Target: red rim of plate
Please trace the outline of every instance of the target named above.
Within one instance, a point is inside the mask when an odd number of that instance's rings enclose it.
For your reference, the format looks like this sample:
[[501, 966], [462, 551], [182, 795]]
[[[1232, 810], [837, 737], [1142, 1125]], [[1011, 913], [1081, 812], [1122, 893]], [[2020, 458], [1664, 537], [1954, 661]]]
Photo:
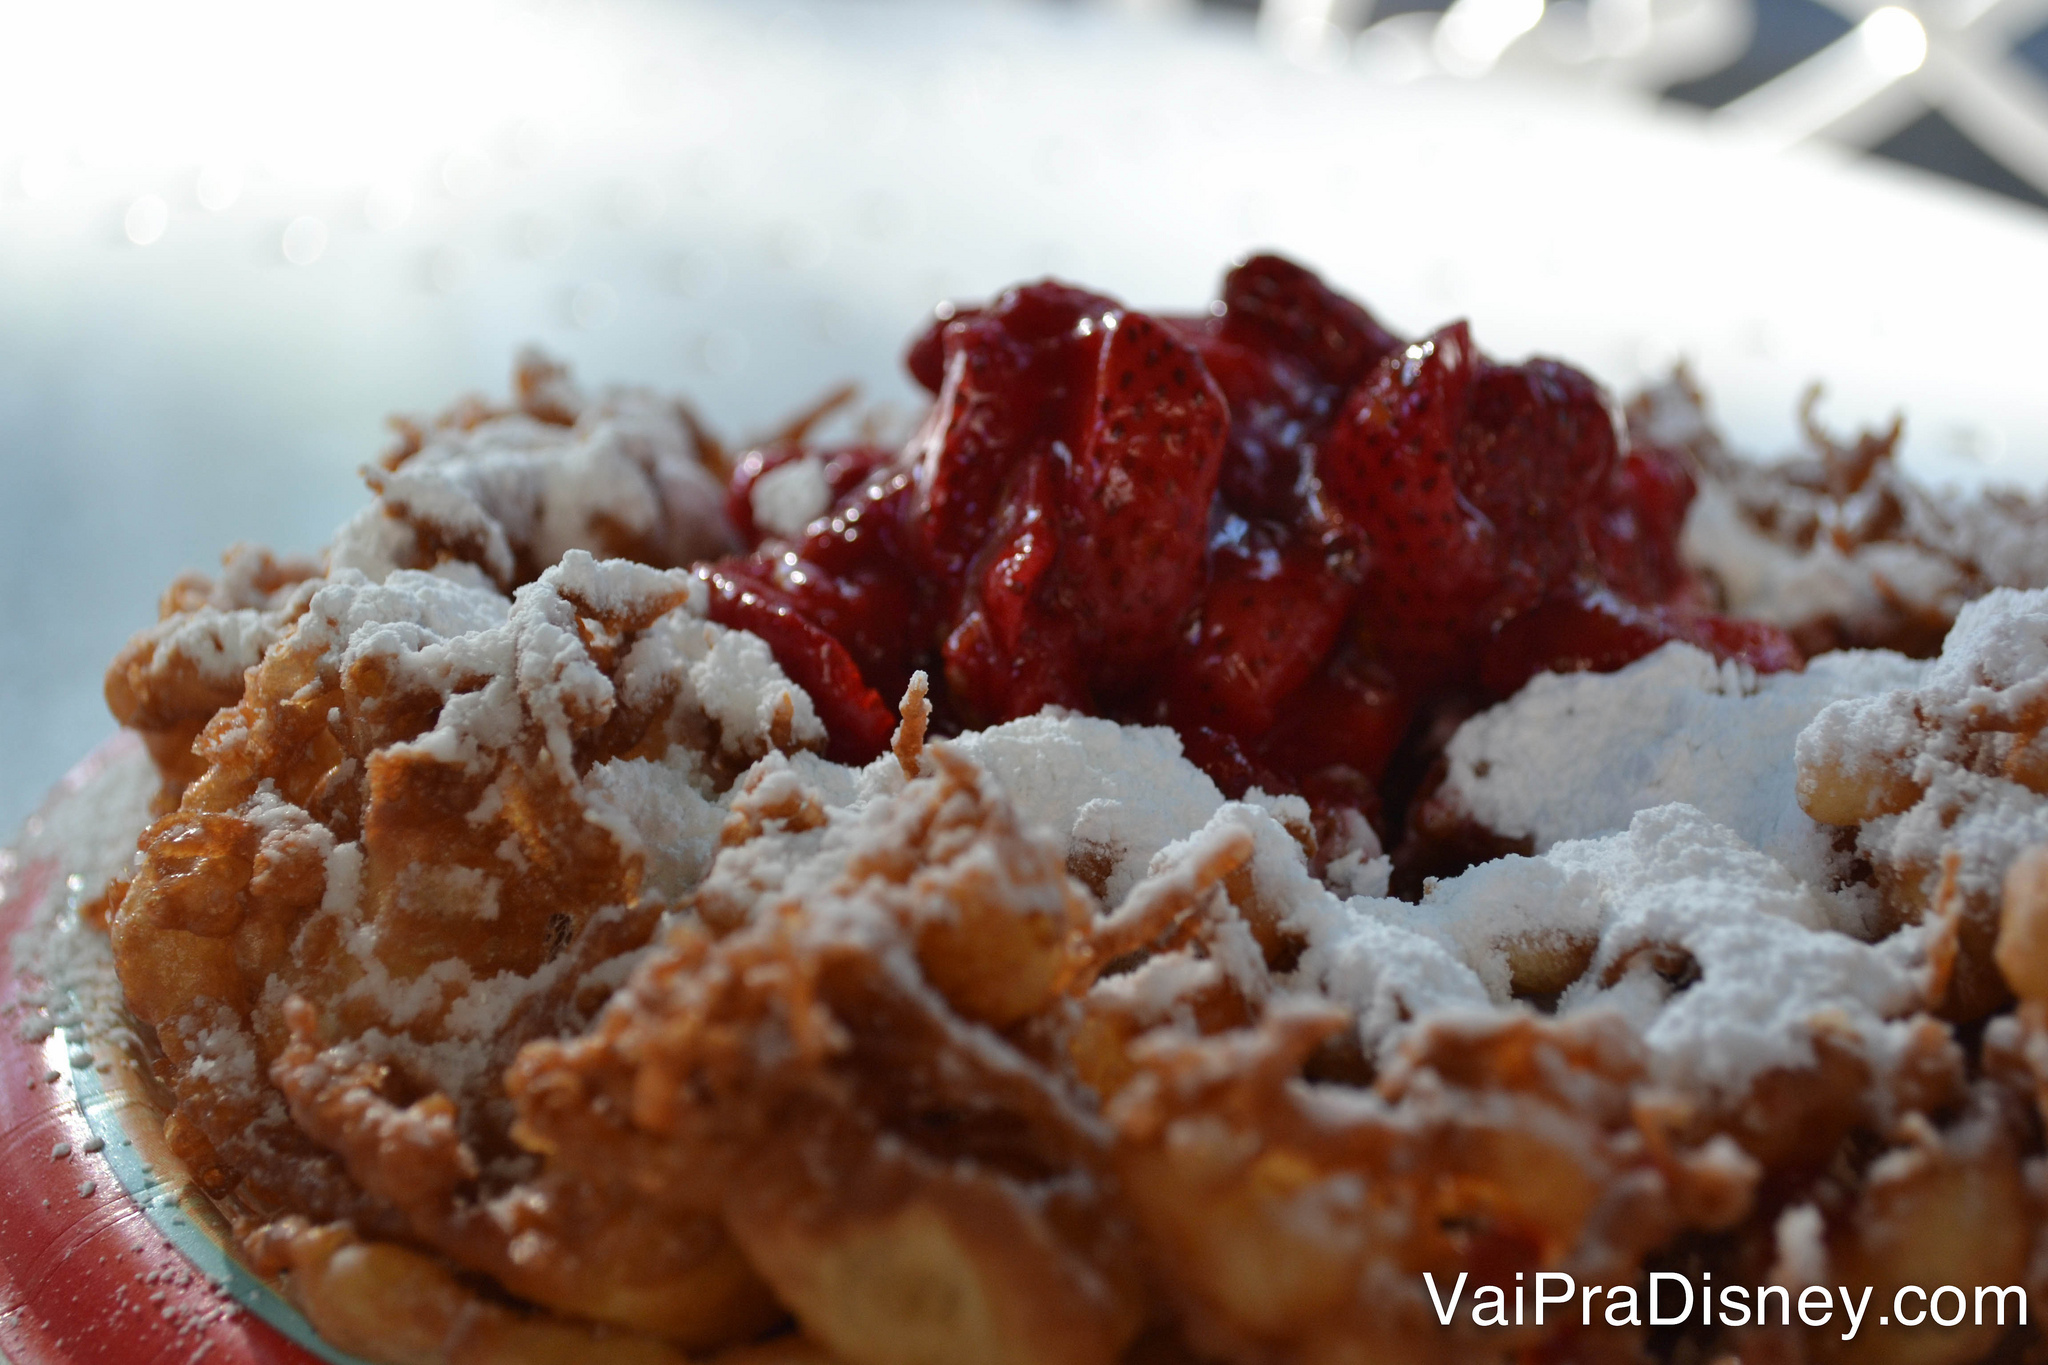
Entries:
[[[77, 901], [99, 889], [85, 887], [66, 864], [77, 850], [0, 851], [0, 1019], [8, 1023], [0, 1047], [0, 1168], [8, 1173], [0, 1194], [0, 1365], [127, 1365], [157, 1361], [217, 1365], [366, 1365], [324, 1343], [292, 1305], [235, 1258], [226, 1226], [161, 1140], [162, 1113], [147, 1090], [145, 1062], [132, 1040], [91, 1036], [83, 1024], [52, 1025], [41, 1007], [47, 985], [23, 974], [14, 963], [15, 939], [55, 897]], [[66, 775], [25, 828], [20, 844], [29, 849], [50, 815], [69, 802], [92, 799], [96, 782], [117, 767], [147, 762], [138, 741], [124, 734], [102, 745]]]

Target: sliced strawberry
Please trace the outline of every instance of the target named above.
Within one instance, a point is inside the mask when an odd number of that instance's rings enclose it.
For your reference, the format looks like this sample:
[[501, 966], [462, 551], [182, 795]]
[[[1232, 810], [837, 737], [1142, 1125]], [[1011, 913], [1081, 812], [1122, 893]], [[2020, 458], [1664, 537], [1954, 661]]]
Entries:
[[[796, 544], [713, 566], [714, 614], [758, 628], [816, 700], [843, 754], [874, 752], [892, 728], [885, 705], [913, 667], [943, 665], [940, 725], [996, 722], [1054, 705], [1176, 724], [1191, 756], [1234, 794], [1251, 785], [1302, 791], [1331, 831], [1346, 825], [1340, 810], [1377, 811], [1381, 784], [1405, 803], [1413, 755], [1432, 753], [1443, 737], [1409, 736], [1416, 703], [1470, 708], [1547, 668], [1614, 668], [1674, 638], [1768, 669], [1799, 666], [1783, 632], [1708, 615], [1677, 545], [1693, 483], [1683, 459], [1657, 449], [1628, 450], [1605, 395], [1589, 377], [1551, 360], [1499, 365], [1479, 354], [1462, 322], [1405, 348], [1366, 312], [1293, 263], [1263, 255], [1234, 268], [1208, 316], [1158, 320], [1052, 281], [1015, 288], [981, 309], [942, 309], [906, 359], [936, 401], [899, 462], [865, 449], [824, 454], [834, 509]], [[734, 521], [751, 528], [753, 484], [801, 449], [750, 453], [733, 479]]]
[[957, 320], [965, 321], [978, 310], [962, 310], [950, 302], [941, 302], [934, 311], [932, 320], [912, 342], [904, 357], [905, 367], [915, 381], [935, 396], [943, 384], [945, 375], [944, 334], [947, 326]]
[[1210, 317], [1195, 319], [1163, 319], [1180, 338], [1195, 349], [1224, 396], [1230, 415], [1229, 431], [1218, 486], [1226, 507], [1244, 516], [1294, 524], [1308, 514], [1307, 478], [1317, 444], [1343, 398], [1343, 390], [1323, 380], [1304, 360], [1281, 351], [1264, 350], [1222, 337], [1223, 319]]
[[791, 608], [839, 642], [853, 658], [867, 684], [885, 697], [899, 697], [929, 644], [929, 613], [913, 559], [903, 551], [901, 526], [894, 520], [912, 499], [907, 475], [889, 483], [873, 485], [818, 522], [797, 547], [749, 557], [746, 572], [751, 581], [772, 586]]
[[1373, 551], [1365, 591], [1365, 608], [1374, 652], [1419, 681], [1430, 681], [1454, 665], [1476, 615], [1498, 593], [1501, 577], [1499, 535], [1494, 525], [1459, 489], [1455, 456], [1469, 418], [1479, 358], [1464, 324], [1457, 323], [1385, 360], [1353, 394], [1326, 438], [1317, 470], [1334, 505], [1367, 533]]
[[730, 564], [700, 567], [697, 571], [710, 590], [709, 615], [717, 623], [758, 634], [768, 645], [784, 670], [810, 697], [828, 734], [828, 756], [841, 763], [863, 763], [880, 753], [887, 744], [898, 719], [889, 705], [864, 681], [850, 653], [833, 636], [807, 619], [774, 585], [754, 578], [743, 566]]
[[1741, 660], [1761, 673], [1804, 670], [1805, 656], [1788, 632], [1777, 626], [1763, 621], [1737, 619], [1703, 611], [1688, 614], [1680, 611], [1679, 616], [1687, 622], [1688, 632], [1684, 638], [1724, 660]]
[[[1600, 387], [1585, 374], [1557, 362], [1539, 358], [1511, 367], [1481, 360], [1472, 392], [1472, 406], [1454, 454], [1454, 473], [1461, 492], [1500, 531], [1501, 575], [1505, 582], [1519, 572], [1546, 586], [1573, 575], [1587, 560], [1586, 520], [1605, 498], [1619, 454], [1619, 427]], [[1524, 601], [1541, 596], [1540, 588]]]
[[1695, 644], [1722, 659], [1740, 659], [1764, 673], [1802, 668], [1804, 659], [1785, 631], [1762, 622], [1740, 621], [1670, 606], [1644, 606], [1626, 601], [1603, 587], [1551, 599], [1503, 624], [1486, 648], [1480, 667], [1481, 684], [1493, 695], [1509, 696], [1539, 672], [1614, 671], [1674, 640]]
[[[1664, 471], [1652, 462], [1622, 466], [1619, 428], [1602, 391], [1588, 376], [1542, 358], [1507, 367], [1478, 355], [1463, 324], [1456, 324], [1384, 361], [1352, 395], [1326, 442], [1318, 473], [1335, 504], [1367, 530], [1374, 555], [1360, 610], [1363, 638], [1412, 686], [1462, 685], [1472, 681], [1481, 649], [1498, 625], [1584, 580], [1598, 580], [1597, 540], [1604, 534], [1645, 565], [1631, 511], [1616, 511], [1619, 497], [1637, 493], [1646, 507], [1668, 508], [1670, 490], [1655, 484]], [[1650, 566], [1629, 582], [1663, 582], [1659, 566]]]
[[1030, 461], [1014, 484], [994, 536], [976, 562], [977, 574], [942, 645], [949, 691], [971, 721], [990, 722], [1030, 715], [1050, 704], [1088, 710], [1090, 698], [1073, 619], [1045, 609], [1042, 590], [1059, 554], [1059, 533], [1053, 499], [1054, 468], [1048, 459]]
[[1176, 727], [1181, 737], [1184, 755], [1212, 779], [1228, 799], [1240, 799], [1250, 788], [1257, 787], [1270, 793], [1291, 791], [1294, 784], [1251, 755], [1237, 737], [1225, 731], [1198, 725]]
[[943, 369], [937, 397], [909, 450], [918, 470], [919, 520], [932, 571], [945, 584], [964, 585], [968, 564], [987, 542], [1010, 483], [1027, 463], [1051, 456], [1054, 442], [1070, 438], [1077, 391], [1090, 383], [1094, 349], [1084, 343], [1121, 309], [1109, 299], [1052, 282], [1012, 289], [988, 309], [961, 313], [940, 328]]
[[1414, 710], [1411, 698], [1397, 684], [1391, 672], [1355, 648], [1341, 650], [1327, 660], [1312, 679], [1286, 701], [1278, 721], [1259, 746], [1259, 755], [1275, 768], [1315, 780], [1324, 793], [1370, 790], [1379, 780], [1408, 727]]
[[1615, 471], [1610, 499], [1594, 530], [1594, 546], [1601, 579], [1632, 600], [1663, 603], [1697, 589], [1696, 579], [1680, 558], [1679, 546], [1685, 515], [1696, 490], [1692, 475], [1681, 455], [1654, 447], [1639, 447], [1631, 451]]
[[1199, 611], [1168, 666], [1165, 690], [1166, 715], [1178, 727], [1202, 725], [1254, 740], [1273, 727], [1282, 703], [1309, 680], [1333, 647], [1357, 587], [1356, 546], [1342, 534], [1298, 538], [1230, 516], [1211, 546], [1208, 583]]
[[1277, 351], [1306, 361], [1326, 382], [1348, 391], [1382, 359], [1402, 344], [1357, 303], [1329, 289], [1314, 273], [1281, 257], [1269, 254], [1252, 256], [1227, 273], [1222, 288], [1223, 338], [1263, 351]]
[[1137, 671], [1162, 660], [1201, 589], [1211, 507], [1227, 431], [1228, 411], [1221, 393], [1195, 353], [1151, 317], [1128, 312], [1092, 340], [1098, 356], [1074, 441], [1056, 450], [1061, 475], [1055, 495], [1060, 540], [1057, 569], [1045, 607], [1073, 619], [1088, 653], [1084, 663], [1097, 690], [1115, 693], [1146, 681]]
[[1159, 322], [1082, 291], [1044, 283], [1009, 292], [989, 308], [953, 319], [940, 332], [944, 370], [936, 401], [916, 440], [919, 524], [931, 576], [940, 583], [947, 678], [964, 711], [983, 719], [1005, 719], [1049, 704], [1086, 705], [1093, 695], [1128, 693], [1171, 648], [1180, 622], [1200, 589], [1207, 526], [1227, 424], [1226, 405], [1196, 354]]

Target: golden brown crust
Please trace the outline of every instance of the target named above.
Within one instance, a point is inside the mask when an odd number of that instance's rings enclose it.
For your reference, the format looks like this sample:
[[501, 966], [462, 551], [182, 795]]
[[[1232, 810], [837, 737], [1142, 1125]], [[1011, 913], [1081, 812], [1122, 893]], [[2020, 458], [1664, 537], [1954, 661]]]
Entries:
[[431, 643], [433, 610], [491, 609], [483, 595], [422, 603], [420, 651], [357, 648], [343, 618], [391, 590], [344, 582], [324, 591], [251, 673], [245, 698], [211, 722], [197, 750], [208, 766], [174, 811], [144, 834], [139, 871], [110, 924], [116, 962], [132, 1010], [160, 1039], [180, 1150], [254, 1220], [292, 1212], [429, 1247], [537, 1303], [705, 1348], [756, 1335], [782, 1315], [709, 1206], [692, 1218], [650, 1205], [618, 1178], [555, 1180], [513, 1144], [499, 1074], [525, 1040], [578, 1029], [609, 991], [605, 970], [645, 942], [665, 906], [644, 895], [643, 853], [593, 816], [584, 775], [614, 759], [657, 759], [684, 735], [717, 753], [719, 731], [679, 686], [628, 685], [623, 671], [650, 630], [712, 630], [688, 614], [688, 579], [629, 566], [592, 566], [585, 578], [535, 585], [496, 636], [523, 691], [462, 663], [453, 645]]
[[236, 546], [223, 557], [224, 573], [214, 581], [195, 574], [183, 575], [163, 594], [158, 625], [137, 634], [117, 655], [105, 677], [105, 700], [117, 721], [141, 735], [166, 783], [159, 807], [168, 811], [184, 788], [204, 771], [205, 762], [191, 751], [200, 731], [217, 713], [242, 699], [245, 673], [303, 609], [321, 569], [311, 561], [278, 558], [259, 547]]
[[577, 1170], [594, 1163], [634, 1169], [647, 1198], [686, 1202], [716, 1192], [734, 1236], [809, 1332], [850, 1361], [1113, 1361], [1143, 1315], [1121, 1223], [1105, 1211], [1105, 1138], [1054, 1076], [1037, 1071], [993, 1030], [1053, 1006], [1086, 922], [1086, 904], [1055, 849], [1023, 834], [976, 769], [936, 748], [937, 775], [907, 788], [885, 838], [862, 844], [807, 901], [787, 901], [720, 939], [691, 928], [674, 932], [585, 1039], [529, 1046], [509, 1076], [525, 1140]]

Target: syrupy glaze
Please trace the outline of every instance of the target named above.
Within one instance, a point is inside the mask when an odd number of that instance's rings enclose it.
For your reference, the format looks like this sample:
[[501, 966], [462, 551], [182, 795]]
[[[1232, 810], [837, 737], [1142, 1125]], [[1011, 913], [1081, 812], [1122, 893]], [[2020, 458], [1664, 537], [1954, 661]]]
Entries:
[[[1204, 317], [1155, 317], [1058, 282], [1017, 286], [981, 309], [944, 309], [906, 357], [934, 403], [905, 449], [812, 448], [793, 440], [749, 453], [732, 476], [729, 509], [751, 552], [703, 566], [715, 620], [760, 634], [817, 705], [839, 760], [866, 760], [885, 747], [910, 672], [928, 670], [940, 730], [996, 723], [1052, 707], [1175, 727], [1188, 752], [1226, 790], [1300, 791], [1325, 818], [1347, 807], [1382, 821], [1390, 760], [1434, 716], [1502, 699], [1538, 671], [1613, 670], [1676, 638], [1768, 671], [1800, 666], [1801, 654], [1781, 629], [1715, 615], [1676, 546], [1694, 481], [1678, 453], [1630, 444], [1605, 393], [1585, 374], [1548, 358], [1504, 365], [1480, 353], [1462, 321], [1408, 344], [1303, 268], [1271, 255], [1236, 265]], [[750, 494], [761, 475], [807, 455], [821, 459], [832, 506], [792, 544], [756, 528]]]

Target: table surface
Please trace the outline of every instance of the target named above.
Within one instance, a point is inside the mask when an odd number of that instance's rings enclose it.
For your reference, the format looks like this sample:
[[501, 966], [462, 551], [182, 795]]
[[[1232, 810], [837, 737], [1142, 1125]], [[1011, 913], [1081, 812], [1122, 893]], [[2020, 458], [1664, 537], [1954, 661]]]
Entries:
[[[465, 27], [345, 50], [302, 72], [284, 66], [245, 105], [217, 92], [247, 142], [227, 158], [193, 151], [202, 120], [180, 123], [176, 59], [113, 71], [128, 134], [0, 148], [0, 681], [0, 832], [111, 726], [98, 695], [101, 669], [172, 576], [241, 539], [312, 551], [363, 496], [355, 470], [383, 449], [385, 414], [436, 408], [464, 390], [502, 391], [516, 347], [534, 341], [570, 360], [586, 382], [647, 382], [682, 391], [727, 435], [758, 431], [844, 379], [906, 417], [914, 400], [896, 357], [933, 303], [1053, 272], [1155, 307], [1197, 308], [1233, 255], [1274, 246], [1314, 265], [1411, 334], [1463, 314], [1491, 351], [1563, 355], [1624, 389], [1688, 361], [1740, 443], [1767, 452], [1792, 444], [1799, 393], [1824, 379], [1823, 417], [1842, 427], [1908, 415], [1906, 461], [1931, 478], [2040, 484], [2048, 475], [2048, 418], [2031, 320], [2048, 315], [2048, 235], [2038, 214], [1913, 173], [1743, 146], [1666, 107], [1499, 82], [1383, 84], [1349, 71], [1301, 71], [1255, 48], [1241, 23], [1159, 23], [1077, 7], [922, 0], [654, 3], [474, 0], [449, 7]], [[370, 3], [363, 31], [388, 37], [404, 11]], [[138, 50], [193, 41], [173, 25]]]

